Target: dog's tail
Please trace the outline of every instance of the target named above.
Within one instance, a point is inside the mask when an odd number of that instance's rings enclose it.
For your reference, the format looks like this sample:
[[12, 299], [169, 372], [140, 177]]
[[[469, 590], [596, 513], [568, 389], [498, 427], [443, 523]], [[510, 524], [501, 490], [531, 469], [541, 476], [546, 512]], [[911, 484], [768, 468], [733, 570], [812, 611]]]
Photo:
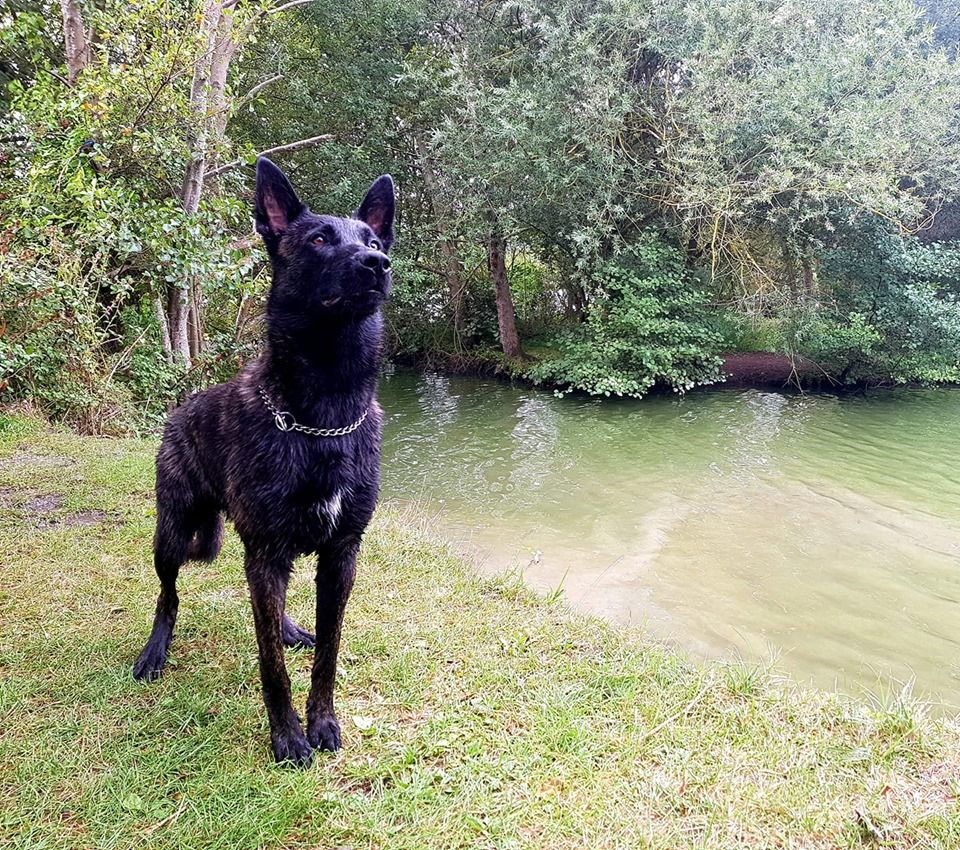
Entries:
[[200, 524], [189, 545], [187, 556], [188, 560], [193, 560], [207, 562], [213, 561], [219, 553], [223, 543], [224, 523], [222, 514], [218, 512]]

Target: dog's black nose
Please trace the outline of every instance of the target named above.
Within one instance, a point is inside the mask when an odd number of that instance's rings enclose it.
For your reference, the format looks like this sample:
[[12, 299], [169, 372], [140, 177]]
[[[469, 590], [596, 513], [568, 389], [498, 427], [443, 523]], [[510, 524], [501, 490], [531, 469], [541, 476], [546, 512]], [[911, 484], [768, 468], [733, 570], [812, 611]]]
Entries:
[[386, 255], [378, 251], [369, 250], [361, 254], [359, 258], [360, 265], [372, 271], [377, 274], [383, 274], [390, 269], [390, 260]]

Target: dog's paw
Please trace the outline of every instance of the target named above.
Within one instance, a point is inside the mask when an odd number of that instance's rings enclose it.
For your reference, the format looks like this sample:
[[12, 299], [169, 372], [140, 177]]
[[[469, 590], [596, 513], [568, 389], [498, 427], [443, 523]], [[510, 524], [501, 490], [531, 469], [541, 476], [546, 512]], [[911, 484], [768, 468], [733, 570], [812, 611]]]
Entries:
[[159, 679], [167, 657], [167, 652], [165, 648], [148, 643], [135, 662], [133, 668], [133, 676], [135, 680], [151, 682]]
[[293, 621], [288, 616], [284, 615], [282, 630], [282, 639], [285, 646], [293, 648], [313, 648], [315, 645], [315, 638], [313, 634], [300, 627]]
[[317, 717], [310, 722], [308, 736], [310, 743], [318, 750], [335, 752], [341, 748], [341, 732], [339, 724], [335, 715], [331, 713]]
[[313, 749], [308, 742], [301, 729], [293, 730], [271, 734], [272, 748], [276, 762], [282, 765], [301, 767], [306, 767], [311, 764], [313, 756]]

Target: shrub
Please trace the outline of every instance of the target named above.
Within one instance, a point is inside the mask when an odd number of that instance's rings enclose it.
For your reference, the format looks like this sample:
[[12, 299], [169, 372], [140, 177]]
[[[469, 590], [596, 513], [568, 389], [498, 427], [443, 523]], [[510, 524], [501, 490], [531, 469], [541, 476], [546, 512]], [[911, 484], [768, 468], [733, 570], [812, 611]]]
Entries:
[[125, 406], [129, 399], [125, 390], [114, 381], [109, 351], [111, 338], [103, 319], [104, 308], [75, 257], [60, 254], [55, 269], [31, 255], [18, 255], [0, 252], [0, 401], [28, 400], [46, 416], [65, 420], [83, 431], [113, 430], [121, 424]]
[[650, 234], [603, 265], [591, 280], [593, 293], [585, 322], [562, 332], [552, 341], [560, 355], [532, 366], [528, 375], [538, 383], [554, 384], [563, 391], [581, 390], [594, 395], [643, 396], [657, 383], [681, 392], [719, 379], [721, 362], [718, 352], [722, 337], [707, 326], [705, 294], [694, 274], [685, 266], [683, 252]]
[[786, 344], [782, 320], [778, 317], [738, 312], [733, 308], [719, 309], [711, 318], [710, 325], [722, 338], [721, 348], [726, 352], [771, 352], [780, 353], [784, 351]]
[[821, 304], [799, 310], [792, 320], [790, 346], [795, 352], [816, 360], [825, 371], [839, 381], [848, 384], [865, 382], [924, 383], [960, 381], [960, 304], [957, 293], [960, 250], [949, 244], [925, 245], [876, 230], [847, 241], [843, 247], [824, 253], [823, 278], [832, 295]]

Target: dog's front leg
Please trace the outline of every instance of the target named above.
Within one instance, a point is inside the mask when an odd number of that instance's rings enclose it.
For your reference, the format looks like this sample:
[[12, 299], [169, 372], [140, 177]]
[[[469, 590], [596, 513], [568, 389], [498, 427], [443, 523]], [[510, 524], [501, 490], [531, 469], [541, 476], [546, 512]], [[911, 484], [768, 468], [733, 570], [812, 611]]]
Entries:
[[316, 642], [310, 695], [307, 703], [308, 725], [308, 740], [312, 746], [331, 751], [339, 750], [341, 744], [341, 733], [334, 709], [334, 688], [338, 655], [344, 611], [353, 585], [356, 567], [356, 557], [360, 542], [360, 535], [348, 535], [331, 541], [319, 552], [316, 579]]
[[259, 662], [264, 702], [268, 716], [273, 751], [277, 762], [291, 762], [298, 765], [308, 765], [312, 758], [312, 749], [305, 736], [299, 718], [292, 705], [290, 682], [285, 666], [282, 633], [286, 588], [292, 565], [289, 559], [271, 557], [259, 552], [252, 552], [248, 547], [245, 568], [250, 593], [259, 652]]

